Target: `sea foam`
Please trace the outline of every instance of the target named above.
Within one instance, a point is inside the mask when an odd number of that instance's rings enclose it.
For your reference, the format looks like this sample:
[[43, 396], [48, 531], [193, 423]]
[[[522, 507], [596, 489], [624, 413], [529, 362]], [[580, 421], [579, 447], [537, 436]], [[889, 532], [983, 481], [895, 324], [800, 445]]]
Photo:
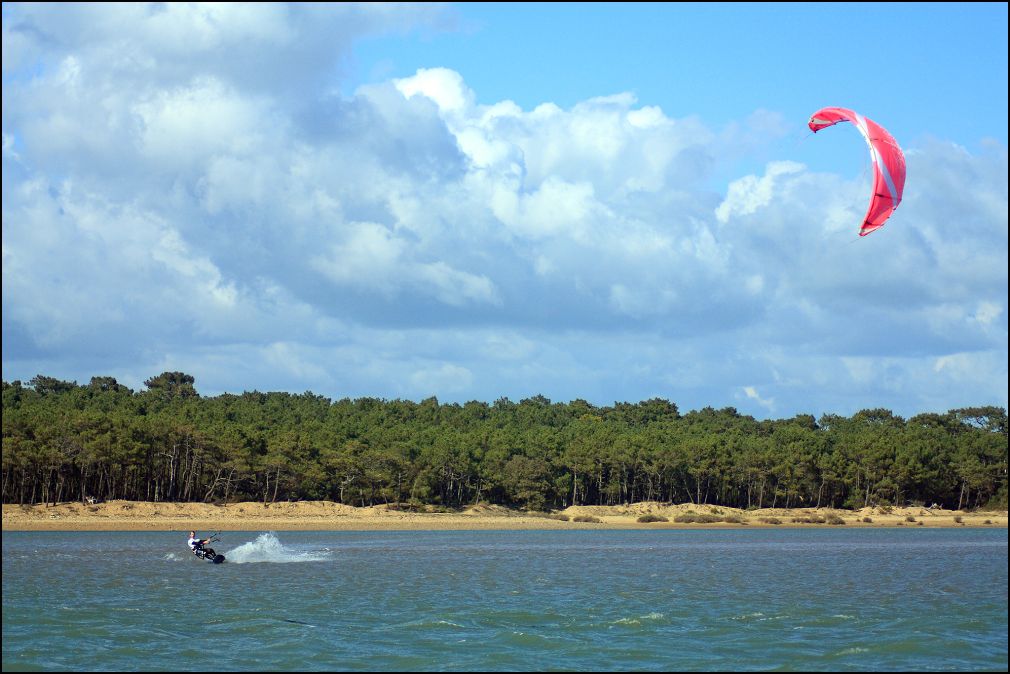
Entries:
[[224, 553], [228, 563], [287, 563], [324, 561], [330, 557], [329, 553], [316, 551], [296, 551], [283, 545], [273, 533], [265, 533], [260, 535], [254, 540]]

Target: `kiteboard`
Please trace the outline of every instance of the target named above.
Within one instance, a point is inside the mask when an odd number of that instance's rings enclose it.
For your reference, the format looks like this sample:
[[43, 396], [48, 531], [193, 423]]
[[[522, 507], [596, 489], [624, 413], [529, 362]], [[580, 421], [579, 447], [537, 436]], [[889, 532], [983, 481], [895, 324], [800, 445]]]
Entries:
[[204, 549], [199, 549], [193, 552], [197, 557], [197, 558], [206, 560], [216, 564], [220, 564], [226, 561], [224, 554], [218, 554], [211, 548], [206, 548]]

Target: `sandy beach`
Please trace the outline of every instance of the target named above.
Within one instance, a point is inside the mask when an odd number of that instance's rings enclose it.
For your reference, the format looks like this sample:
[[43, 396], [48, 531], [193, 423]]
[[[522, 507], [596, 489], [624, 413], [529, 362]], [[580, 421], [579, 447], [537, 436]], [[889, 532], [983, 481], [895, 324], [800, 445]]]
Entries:
[[[964, 512], [922, 507], [892, 508], [888, 507], [866, 508], [857, 511], [807, 508], [744, 510], [709, 505], [641, 503], [619, 506], [575, 506], [551, 513], [530, 513], [482, 503], [454, 512], [418, 512], [391, 505], [356, 507], [330, 502], [284, 502], [269, 504], [254, 502], [221, 505], [197, 503], [164, 503], [113, 501], [95, 504], [61, 503], [54, 506], [3, 504], [2, 531], [181, 531], [191, 529], [233, 531], [270, 530], [482, 530], [724, 528], [753, 527], [1008, 527], [1008, 511]], [[651, 516], [652, 522], [639, 522], [642, 516]]]

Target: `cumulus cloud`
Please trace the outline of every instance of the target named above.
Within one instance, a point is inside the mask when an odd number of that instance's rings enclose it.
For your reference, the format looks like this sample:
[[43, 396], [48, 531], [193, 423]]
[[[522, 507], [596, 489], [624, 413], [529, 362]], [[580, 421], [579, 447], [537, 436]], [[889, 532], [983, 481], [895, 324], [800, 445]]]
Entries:
[[802, 164], [789, 161], [771, 162], [767, 167], [765, 175], [759, 178], [752, 175], [744, 177], [730, 183], [726, 198], [715, 211], [716, 218], [721, 223], [727, 223], [733, 216], [750, 215], [769, 205], [776, 194], [776, 179], [780, 177], [803, 172], [805, 168]]
[[754, 386], [746, 386], [742, 389], [746, 398], [755, 402], [762, 407], [770, 411], [774, 411], [775, 404], [774, 399], [763, 399]]
[[457, 270], [442, 261], [419, 263], [408, 260], [409, 242], [397, 236], [382, 226], [374, 223], [357, 223], [345, 243], [334, 245], [328, 254], [311, 258], [310, 265], [338, 285], [357, 287], [367, 291], [377, 291], [389, 298], [399, 292], [420, 291], [431, 295], [448, 305], [459, 306], [472, 302], [500, 303], [495, 285], [485, 276]]
[[447, 24], [446, 10], [429, 6], [225, 6], [83, 5], [66, 10], [20, 5], [4, 15], [3, 208], [3, 367], [5, 380], [44, 374], [81, 379], [106, 372], [136, 384], [164, 369], [189, 371], [208, 393], [246, 388], [318, 391], [325, 394], [494, 399], [538, 394], [606, 402], [662, 396], [690, 406], [734, 404], [755, 414], [832, 411], [882, 405], [903, 411], [1007, 401], [1007, 154], [999, 143], [974, 152], [937, 139], [909, 148], [905, 200], [885, 229], [858, 241], [855, 232], [869, 197], [859, 178], [812, 170], [788, 153], [714, 191], [710, 180], [742, 155], [785, 133], [779, 113], [759, 109], [720, 129], [619, 93], [589, 98], [566, 109], [547, 101], [527, 111], [510, 100], [483, 103], [459, 73], [437, 66], [340, 96], [337, 85], [352, 41], [364, 35]]

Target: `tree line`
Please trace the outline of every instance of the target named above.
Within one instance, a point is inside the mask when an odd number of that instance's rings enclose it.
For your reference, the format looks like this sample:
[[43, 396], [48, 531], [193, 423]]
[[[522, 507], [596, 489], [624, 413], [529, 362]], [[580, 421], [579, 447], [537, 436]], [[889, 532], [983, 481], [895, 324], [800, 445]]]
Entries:
[[687, 502], [745, 508], [938, 504], [957, 509], [1007, 506], [1007, 410], [988, 406], [919, 414], [906, 420], [886, 409], [865, 409], [849, 417], [798, 415], [790, 419], [758, 420], [729, 407], [681, 413], [675, 403], [661, 399], [599, 407], [580, 399], [561, 404], [538, 395], [524, 400], [441, 404], [433, 397], [419, 402], [370, 398], [332, 400], [312, 393], [252, 392], [205, 397], [198, 394], [192, 375], [169, 371], [145, 381], [145, 390], [134, 391], [110, 377], [94, 377], [86, 386], [40, 375], [26, 383], [3, 381], [3, 503], [33, 504], [88, 499], [193, 502], [328, 500], [359, 506], [387, 503], [457, 507], [482, 502], [534, 510], [643, 501]]

